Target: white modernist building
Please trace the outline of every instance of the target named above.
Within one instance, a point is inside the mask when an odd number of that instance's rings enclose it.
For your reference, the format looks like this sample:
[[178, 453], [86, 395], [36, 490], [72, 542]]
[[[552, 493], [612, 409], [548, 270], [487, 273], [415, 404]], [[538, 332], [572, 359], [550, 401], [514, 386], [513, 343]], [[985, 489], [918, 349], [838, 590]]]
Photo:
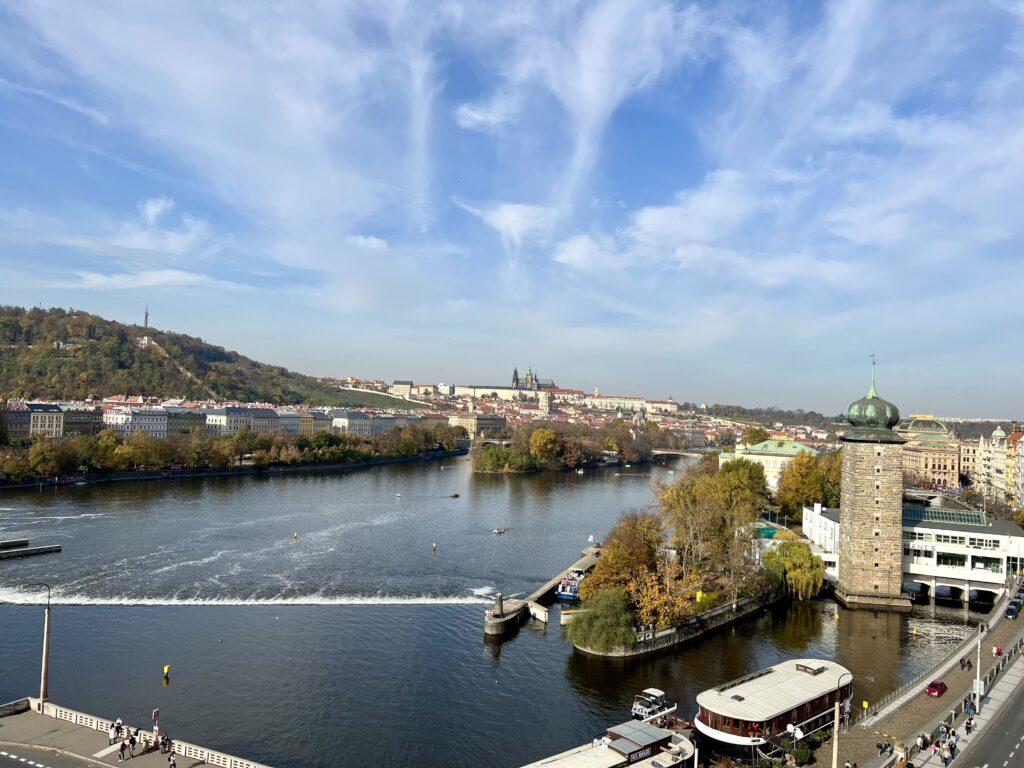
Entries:
[[[915, 582], [927, 588], [933, 597], [937, 587], [945, 587], [966, 602], [972, 590], [986, 591], [998, 596], [1007, 589], [1011, 577], [1024, 572], [1024, 529], [1009, 520], [989, 520], [983, 511], [904, 503], [902, 527], [903, 550], [902, 567], [904, 582]], [[836, 564], [839, 546], [839, 510], [815, 504], [813, 508], [803, 507], [803, 533], [811, 542], [813, 551], [825, 561], [827, 578], [834, 581], [838, 577]]]

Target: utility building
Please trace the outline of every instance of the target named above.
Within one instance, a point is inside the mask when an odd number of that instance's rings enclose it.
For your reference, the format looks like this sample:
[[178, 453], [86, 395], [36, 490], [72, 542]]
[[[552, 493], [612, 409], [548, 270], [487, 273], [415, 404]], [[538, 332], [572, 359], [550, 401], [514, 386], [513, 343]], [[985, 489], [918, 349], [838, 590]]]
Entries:
[[875, 387], [873, 366], [871, 388], [865, 397], [852, 403], [847, 410], [847, 419], [852, 427], [841, 437], [842, 464], [837, 598], [847, 607], [898, 610], [910, 610], [912, 602], [902, 591], [903, 459], [903, 439], [892, 430], [900, 418], [897, 407], [879, 396]]

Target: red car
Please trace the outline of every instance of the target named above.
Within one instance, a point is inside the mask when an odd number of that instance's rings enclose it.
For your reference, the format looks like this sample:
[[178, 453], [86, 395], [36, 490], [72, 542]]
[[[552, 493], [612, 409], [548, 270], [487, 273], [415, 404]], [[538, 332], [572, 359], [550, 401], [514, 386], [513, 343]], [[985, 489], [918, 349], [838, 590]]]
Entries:
[[941, 680], [935, 680], [929, 684], [925, 691], [926, 695], [934, 697], [941, 697], [947, 690], [947, 685]]

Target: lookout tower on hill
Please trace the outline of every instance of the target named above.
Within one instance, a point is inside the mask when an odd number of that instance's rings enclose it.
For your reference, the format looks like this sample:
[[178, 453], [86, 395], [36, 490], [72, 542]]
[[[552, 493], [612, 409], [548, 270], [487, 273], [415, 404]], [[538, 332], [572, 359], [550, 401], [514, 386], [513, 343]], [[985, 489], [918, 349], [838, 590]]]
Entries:
[[872, 383], [867, 395], [849, 406], [846, 415], [851, 427], [842, 437], [842, 463], [839, 544], [839, 569], [836, 596], [846, 607], [897, 610], [910, 610], [912, 603], [902, 592], [903, 439], [892, 430], [900, 419], [897, 407], [879, 396], [876, 390], [874, 364], [872, 360]]

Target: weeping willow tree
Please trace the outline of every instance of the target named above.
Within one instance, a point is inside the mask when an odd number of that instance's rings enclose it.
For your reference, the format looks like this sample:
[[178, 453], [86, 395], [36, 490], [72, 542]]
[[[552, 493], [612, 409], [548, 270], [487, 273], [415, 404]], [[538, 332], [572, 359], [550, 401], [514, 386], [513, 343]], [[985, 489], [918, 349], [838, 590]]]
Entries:
[[762, 565], [770, 580], [779, 583], [783, 575], [786, 590], [789, 594], [799, 600], [811, 599], [817, 595], [823, 583], [825, 568], [823, 560], [812, 553], [808, 544], [801, 541], [784, 541], [776, 549], [765, 552], [762, 558]]
[[631, 648], [637, 639], [631, 611], [630, 599], [624, 589], [604, 589], [584, 599], [579, 612], [565, 628], [566, 636], [574, 645], [595, 651], [602, 652]]

